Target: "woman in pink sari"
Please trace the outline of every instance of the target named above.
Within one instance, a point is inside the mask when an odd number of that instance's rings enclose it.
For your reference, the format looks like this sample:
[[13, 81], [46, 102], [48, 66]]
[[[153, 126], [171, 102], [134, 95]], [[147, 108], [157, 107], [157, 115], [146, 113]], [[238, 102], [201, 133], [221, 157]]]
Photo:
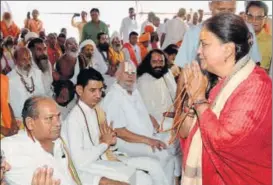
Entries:
[[[252, 42], [248, 29], [244, 21], [238, 16], [229, 13], [225, 13], [213, 17], [204, 22], [200, 37], [200, 45], [198, 51], [198, 55], [200, 59], [200, 66], [196, 61], [184, 68], [178, 84], [177, 98], [181, 100], [182, 109], [178, 109], [179, 104], [175, 105], [177, 109], [175, 121], [184, 116], [187, 116], [179, 131], [181, 139], [181, 143], [184, 155], [183, 158], [183, 170], [182, 185], [222, 185], [227, 184], [234, 185], [243, 184], [247, 185], [268, 184], [272, 184], [272, 82], [270, 78], [263, 69], [255, 65], [248, 54]], [[206, 96], [211, 79], [204, 75], [203, 70], [215, 75], [218, 79], [216, 84], [210, 91], [208, 96]], [[180, 96], [184, 86], [188, 97], [186, 101]]]

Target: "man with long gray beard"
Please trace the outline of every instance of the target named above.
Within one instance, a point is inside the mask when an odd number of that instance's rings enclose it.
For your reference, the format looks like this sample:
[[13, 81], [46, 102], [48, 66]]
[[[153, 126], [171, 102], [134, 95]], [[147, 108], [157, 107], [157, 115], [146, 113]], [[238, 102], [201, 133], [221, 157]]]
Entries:
[[113, 32], [113, 33], [110, 39], [110, 44], [109, 53], [108, 51], [109, 58], [111, 65], [115, 67], [116, 69], [120, 62], [123, 62], [125, 58], [124, 53], [122, 51], [122, 46], [120, 37], [118, 33], [119, 32]]
[[52, 72], [52, 67], [49, 61], [47, 53], [47, 48], [43, 40], [39, 38], [35, 38], [29, 42], [28, 47], [31, 50], [33, 62], [33, 67], [37, 68], [37, 69], [41, 70], [42, 74], [42, 82], [47, 95], [51, 97], [53, 95], [53, 91], [52, 90], [51, 85], [53, 81]]

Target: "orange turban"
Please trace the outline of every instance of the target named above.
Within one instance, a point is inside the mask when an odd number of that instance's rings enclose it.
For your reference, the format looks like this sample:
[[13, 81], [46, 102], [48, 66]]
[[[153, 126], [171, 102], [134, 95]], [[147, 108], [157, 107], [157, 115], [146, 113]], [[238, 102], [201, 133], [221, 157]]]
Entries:
[[150, 33], [146, 33], [142, 34], [139, 38], [139, 41], [140, 43], [148, 41], [150, 41]]
[[147, 25], [146, 27], [145, 25], [144, 32], [146, 33], [150, 33], [154, 32], [154, 27], [151, 25]]

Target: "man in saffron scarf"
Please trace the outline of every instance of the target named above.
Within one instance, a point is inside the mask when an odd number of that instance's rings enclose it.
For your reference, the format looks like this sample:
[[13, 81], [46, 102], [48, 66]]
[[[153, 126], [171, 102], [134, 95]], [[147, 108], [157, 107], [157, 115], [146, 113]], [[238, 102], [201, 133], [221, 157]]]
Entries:
[[111, 37], [110, 40], [110, 46], [108, 54], [110, 63], [114, 66], [115, 66], [116, 68], [119, 63], [124, 61], [124, 53], [121, 51], [122, 47], [120, 37], [118, 33], [119, 32], [114, 32]]
[[39, 19], [38, 20], [39, 15], [39, 11], [35, 9], [32, 12], [32, 16], [33, 16], [32, 20], [30, 17], [30, 13], [27, 14], [27, 18], [24, 23], [25, 23], [25, 28], [27, 28], [31, 31], [29, 32], [34, 32], [39, 35], [40, 31], [43, 31], [44, 30], [43, 26], [43, 22]]
[[10, 36], [14, 38], [18, 38], [19, 34], [20, 34], [20, 30], [19, 28], [14, 22], [12, 18], [12, 15], [8, 12], [4, 12], [3, 16], [3, 20], [1, 22], [1, 31], [3, 35], [3, 39], [4, 38], [8, 36]]
[[149, 51], [150, 37], [150, 33], [146, 33], [142, 34], [139, 38], [138, 47], [139, 45], [141, 56], [141, 60], [143, 60], [148, 53]]
[[[249, 39], [250, 35], [247, 25], [239, 16], [229, 13], [222, 13], [211, 18], [204, 22], [200, 36], [200, 45], [198, 51], [198, 55], [200, 59], [200, 66], [197, 62], [185, 66], [178, 85], [178, 89], [177, 93], [178, 101], [182, 108], [177, 109], [175, 121], [179, 118], [186, 117], [180, 130], [180, 135], [183, 139], [182, 143], [184, 155], [183, 172], [184, 170], [183, 184], [197, 185], [202, 184], [228, 184], [232, 185], [237, 184], [272, 184], [272, 81], [265, 71], [256, 65], [249, 55], [250, 48], [252, 43]], [[200, 69], [201, 65], [202, 69], [215, 75], [218, 80], [215, 86], [208, 93], [207, 89], [208, 81], [212, 83], [211, 78], [207, 78]], [[179, 101], [184, 86], [189, 99], [185, 101]]]
[[130, 33], [129, 38], [129, 43], [124, 43], [122, 51], [124, 52], [125, 60], [128, 61], [132, 61], [136, 67], [141, 63], [141, 51], [138, 45], [137, 46], [138, 38], [138, 33], [137, 33], [133, 31], [133, 32]]

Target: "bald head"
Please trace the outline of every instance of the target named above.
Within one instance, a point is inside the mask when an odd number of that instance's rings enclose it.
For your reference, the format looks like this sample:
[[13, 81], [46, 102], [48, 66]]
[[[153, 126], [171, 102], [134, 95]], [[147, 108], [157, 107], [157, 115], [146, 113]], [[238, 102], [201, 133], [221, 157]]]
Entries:
[[214, 16], [220, 13], [227, 12], [231, 13], [235, 13], [236, 9], [236, 0], [219, 0], [215, 1], [216, 0], [209, 2], [209, 7], [211, 11], [212, 15], [213, 16]]
[[14, 58], [16, 62], [16, 65], [20, 71], [24, 72], [28, 73], [30, 70], [32, 65], [31, 54], [30, 50], [26, 47], [20, 47], [16, 48], [16, 49], [14, 53]]

